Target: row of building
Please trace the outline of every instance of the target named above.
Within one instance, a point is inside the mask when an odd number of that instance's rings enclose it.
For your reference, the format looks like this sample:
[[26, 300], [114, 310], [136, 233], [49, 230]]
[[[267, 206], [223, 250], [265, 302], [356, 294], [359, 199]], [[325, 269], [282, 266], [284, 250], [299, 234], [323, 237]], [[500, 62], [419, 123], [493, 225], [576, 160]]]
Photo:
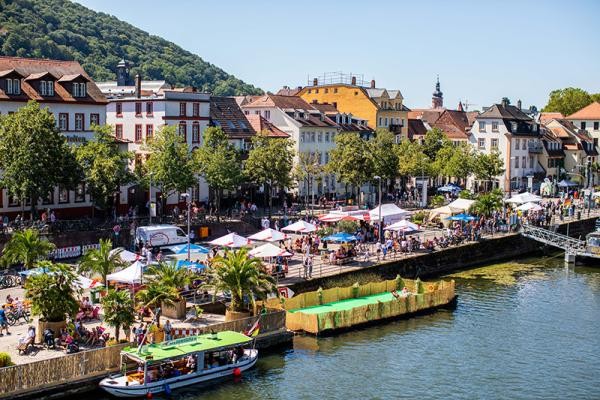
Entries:
[[[505, 102], [485, 108], [482, 112], [468, 111], [460, 103], [455, 111], [445, 108], [438, 78], [430, 109], [410, 109], [405, 106], [401, 91], [377, 87], [374, 80], [367, 82], [352, 75], [328, 74], [314, 80], [304, 87], [285, 87], [275, 94], [270, 93], [260, 96], [216, 97], [189, 87], [176, 89], [164, 81], [150, 81], [131, 76], [129, 63], [123, 59], [116, 67], [116, 81], [94, 82], [77, 62], [11, 57], [0, 57], [0, 113], [12, 113], [31, 99], [50, 109], [68, 142], [77, 145], [93, 138], [91, 126], [107, 124], [113, 126], [115, 138], [123, 149], [135, 153], [132, 167], [148, 158], [144, 143], [163, 125], [174, 125], [192, 151], [202, 145], [203, 132], [209, 126], [220, 126], [234, 145], [243, 152], [248, 151], [252, 137], [258, 132], [266, 132], [273, 137], [292, 138], [297, 162], [301, 153], [311, 154], [322, 166], [328, 162], [338, 133], [355, 132], [366, 138], [373, 136], [377, 129], [387, 129], [395, 135], [398, 142], [404, 139], [421, 140], [428, 130], [438, 127], [453, 143], [468, 142], [478, 151], [487, 152], [497, 151], [504, 161], [506, 173], [497, 179], [498, 185], [508, 191], [525, 185], [529, 176], [538, 182], [546, 178], [555, 179], [565, 174], [592, 176], [588, 169], [596, 162], [600, 116], [600, 104], [595, 103], [570, 116], [548, 113], [537, 113], [534, 108], [523, 110], [519, 101], [516, 107]], [[57, 210], [60, 217], [76, 217], [90, 214], [91, 201], [82, 182], [75, 191], [58, 188], [39, 204]], [[121, 188], [117, 202], [121, 212], [135, 206], [145, 208], [149, 198], [156, 199], [161, 195], [154, 186], [151, 193], [136, 185]], [[318, 196], [345, 193], [345, 187], [332, 175], [324, 175], [311, 191]], [[0, 190], [0, 214], [18, 213], [23, 206], [5, 190]], [[192, 188], [193, 199], [207, 202], [210, 190], [200, 176], [197, 187]], [[300, 196], [308, 190], [307, 182], [301, 182], [295, 190]], [[176, 204], [181, 200], [175, 195], [168, 199], [168, 204]]]

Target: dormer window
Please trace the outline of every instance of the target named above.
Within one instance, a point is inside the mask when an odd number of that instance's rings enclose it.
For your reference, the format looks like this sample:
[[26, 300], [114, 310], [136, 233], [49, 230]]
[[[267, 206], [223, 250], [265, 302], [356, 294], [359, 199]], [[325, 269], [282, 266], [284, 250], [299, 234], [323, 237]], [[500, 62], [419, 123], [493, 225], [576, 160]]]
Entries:
[[8, 94], [17, 95], [21, 94], [21, 90], [20, 79], [14, 79], [8, 78], [6, 81], [6, 93]]
[[52, 81], [40, 81], [40, 94], [43, 96], [54, 96], [54, 82]]
[[537, 124], [533, 124], [532, 128], [533, 130], [533, 132], [537, 132], [538, 128]]
[[87, 95], [86, 83], [84, 82], [74, 82], [72, 88], [72, 93], [73, 97], [79, 98], [86, 97]]
[[518, 132], [517, 131], [518, 126], [516, 122], [511, 122], [511, 132], [516, 133], [514, 132]]

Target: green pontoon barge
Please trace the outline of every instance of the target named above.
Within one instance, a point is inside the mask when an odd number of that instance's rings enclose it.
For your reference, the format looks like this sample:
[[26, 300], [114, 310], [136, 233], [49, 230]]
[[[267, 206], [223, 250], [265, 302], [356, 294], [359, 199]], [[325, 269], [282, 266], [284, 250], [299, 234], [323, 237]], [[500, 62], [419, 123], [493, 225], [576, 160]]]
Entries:
[[178, 388], [229, 376], [238, 376], [244, 371], [254, 366], [257, 360], [258, 353], [257, 349], [243, 349], [254, 340], [241, 333], [230, 331], [225, 331], [216, 333], [189, 337], [164, 342], [159, 344], [144, 345], [137, 348], [127, 347], [121, 351], [121, 373], [112, 375], [100, 381], [100, 387], [111, 394], [118, 397], [140, 397], [163, 392], [170, 394], [171, 389]]

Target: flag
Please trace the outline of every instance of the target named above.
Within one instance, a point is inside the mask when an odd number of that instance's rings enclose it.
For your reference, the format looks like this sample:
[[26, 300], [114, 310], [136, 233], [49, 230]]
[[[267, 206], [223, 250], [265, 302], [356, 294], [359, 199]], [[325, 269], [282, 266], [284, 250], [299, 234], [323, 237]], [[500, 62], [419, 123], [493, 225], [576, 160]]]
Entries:
[[256, 320], [256, 322], [245, 332], [244, 332], [246, 336], [253, 337], [254, 337], [258, 336], [260, 328], [260, 321], [259, 323], [260, 318]]

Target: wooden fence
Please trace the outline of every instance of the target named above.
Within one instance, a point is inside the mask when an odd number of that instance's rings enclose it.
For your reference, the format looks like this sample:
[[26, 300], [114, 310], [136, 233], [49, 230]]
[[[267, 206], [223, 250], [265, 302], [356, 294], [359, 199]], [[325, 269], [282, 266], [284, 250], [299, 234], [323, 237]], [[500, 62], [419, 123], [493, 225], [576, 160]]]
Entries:
[[180, 328], [173, 326], [175, 338], [206, 333], [230, 330], [231, 331], [242, 332], [248, 330], [260, 317], [260, 333], [265, 333], [277, 331], [285, 328], [286, 324], [286, 310], [278, 310], [257, 316], [231, 321], [209, 325], [204, 327], [192, 328]]
[[0, 398], [8, 398], [19, 392], [24, 392], [42, 388], [47, 389], [94, 376], [101, 376], [120, 367], [120, 351], [128, 344], [120, 344], [114, 346], [84, 351], [77, 353], [40, 361], [8, 367], [0, 369]]

